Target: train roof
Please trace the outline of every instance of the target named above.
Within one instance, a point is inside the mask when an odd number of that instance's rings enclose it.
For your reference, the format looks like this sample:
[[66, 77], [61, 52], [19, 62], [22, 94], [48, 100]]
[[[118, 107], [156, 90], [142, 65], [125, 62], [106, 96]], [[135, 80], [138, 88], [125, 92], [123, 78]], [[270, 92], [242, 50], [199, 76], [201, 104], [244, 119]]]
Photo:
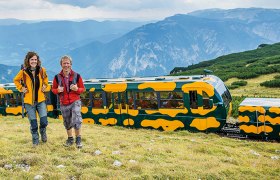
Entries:
[[246, 98], [241, 102], [240, 106], [254, 106], [271, 107], [280, 107], [280, 98]]
[[166, 76], [146, 77], [139, 77], [119, 78], [111, 78], [89, 79], [84, 81], [84, 82], [89, 84], [92, 83], [100, 84], [121, 83], [136, 83], [151, 82], [155, 82], [159, 81], [164, 82], [187, 82], [204, 81], [215, 86], [219, 81], [221, 81], [217, 76], [211, 75], [203, 76], [205, 75], [195, 75], [193, 76]]

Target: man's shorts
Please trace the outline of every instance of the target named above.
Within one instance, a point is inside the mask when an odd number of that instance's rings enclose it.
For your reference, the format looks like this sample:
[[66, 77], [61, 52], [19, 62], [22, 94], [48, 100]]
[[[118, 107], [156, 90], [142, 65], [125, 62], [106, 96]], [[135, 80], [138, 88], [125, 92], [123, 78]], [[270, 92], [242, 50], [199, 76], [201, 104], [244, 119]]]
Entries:
[[60, 107], [63, 118], [65, 128], [68, 130], [72, 128], [76, 129], [77, 130], [81, 128], [82, 119], [81, 112], [81, 100], [78, 100], [69, 105], [61, 105], [61, 107]]

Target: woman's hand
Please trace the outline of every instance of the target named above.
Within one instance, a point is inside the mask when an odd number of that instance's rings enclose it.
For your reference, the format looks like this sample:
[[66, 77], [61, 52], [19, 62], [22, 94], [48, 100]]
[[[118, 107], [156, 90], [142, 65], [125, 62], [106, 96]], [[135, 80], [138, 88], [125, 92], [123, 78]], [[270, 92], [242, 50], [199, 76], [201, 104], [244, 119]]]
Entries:
[[46, 85], [44, 83], [42, 87], [42, 92], [45, 92], [46, 88]]
[[27, 88], [23, 87], [21, 88], [21, 92], [26, 93], [27, 92]]

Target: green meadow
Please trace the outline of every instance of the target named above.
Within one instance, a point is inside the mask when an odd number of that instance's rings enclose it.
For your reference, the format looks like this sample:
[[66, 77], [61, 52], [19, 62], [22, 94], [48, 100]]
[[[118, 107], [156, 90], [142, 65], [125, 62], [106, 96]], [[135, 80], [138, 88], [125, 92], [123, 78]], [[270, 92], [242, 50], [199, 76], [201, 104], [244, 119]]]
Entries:
[[80, 150], [75, 147], [64, 147], [63, 144], [66, 139], [66, 134], [61, 120], [53, 119], [49, 119], [49, 125], [47, 129], [48, 137], [48, 142], [44, 144], [40, 143], [38, 147], [34, 148], [32, 146], [28, 120], [27, 118], [15, 117], [0, 117], [0, 179], [32, 179], [36, 178], [47, 179], [197, 179], [279, 179], [280, 165], [280, 144], [276, 142], [264, 142], [248, 140], [242, 140], [224, 137], [215, 134], [195, 133], [191, 133], [187, 131], [165, 132], [156, 130], [134, 129], [128, 129], [123, 127], [113, 126], [104, 126], [93, 124], [83, 124], [83, 141], [84, 147]]

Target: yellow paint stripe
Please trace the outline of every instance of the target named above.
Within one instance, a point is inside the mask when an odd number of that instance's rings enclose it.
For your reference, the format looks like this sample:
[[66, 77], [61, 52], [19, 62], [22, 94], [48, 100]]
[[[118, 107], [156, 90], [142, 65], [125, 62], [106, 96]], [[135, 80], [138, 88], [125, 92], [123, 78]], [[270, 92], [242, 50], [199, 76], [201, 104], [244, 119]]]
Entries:
[[240, 122], [249, 122], [250, 120], [248, 116], [238, 116], [239, 123]]
[[81, 113], [86, 114], [88, 111], [88, 107], [86, 107], [82, 106], [81, 111]]
[[108, 114], [109, 110], [110, 109], [94, 109], [93, 107], [92, 112], [92, 113], [96, 115], [101, 114]]
[[280, 108], [278, 107], [271, 107], [270, 109], [269, 107], [269, 112], [273, 113], [280, 114]]
[[99, 121], [102, 125], [106, 126], [107, 125], [115, 125], [117, 123], [117, 119], [113, 118], [110, 118], [106, 119], [100, 118]]
[[257, 107], [253, 106], [240, 106], [238, 110], [240, 111], [238, 112], [245, 112], [246, 111], [253, 112], [257, 111], [263, 114], [265, 113], [265, 109], [264, 108], [260, 106], [255, 106]]
[[202, 91], [206, 92], [209, 97], [212, 97], [214, 94], [214, 87], [212, 85], [205, 82], [194, 82], [192, 83], [186, 84], [182, 86], [182, 91], [186, 93], [189, 93], [189, 91], [198, 91], [196, 92], [202, 96]]
[[184, 125], [181, 121], [177, 120], [170, 120], [172, 121], [163, 119], [151, 120], [145, 119], [141, 122], [141, 126], [144, 127], [152, 127], [156, 129], [159, 129], [157, 128], [162, 127], [164, 131], [173, 131], [177, 129], [178, 128], [183, 128], [184, 126]]
[[247, 133], [250, 133], [259, 134], [263, 132], [269, 133], [273, 131], [273, 129], [269, 126], [265, 125], [267, 126], [261, 126], [257, 127], [253, 125], [248, 126], [246, 125], [241, 125], [240, 128], [240, 130], [242, 130]]
[[22, 106], [18, 106], [16, 107], [7, 107], [6, 109], [6, 113], [14, 114], [15, 115], [23, 113], [22, 112]]
[[94, 86], [93, 88], [92, 88], [88, 91], [93, 92], [95, 91], [95, 90]]
[[205, 115], [211, 112], [216, 110], [217, 106], [214, 106], [210, 109], [205, 109], [202, 107], [198, 107], [198, 109], [191, 109], [191, 111], [194, 115], [195, 114]]
[[88, 124], [95, 124], [94, 120], [91, 118], [84, 118], [83, 121], [83, 123]]
[[126, 119], [123, 121], [123, 125], [125, 126], [132, 125], [130, 126], [134, 125], [134, 120], [132, 119]]
[[129, 109], [128, 110], [128, 114], [132, 116], [137, 116], [139, 114], [139, 110]]
[[216, 128], [220, 126], [220, 122], [216, 120], [217, 119], [213, 117], [209, 117], [207, 118], [202, 119], [198, 118], [195, 118], [190, 125], [192, 127], [194, 127], [198, 129], [199, 130], [205, 130], [209, 128]]
[[155, 90], [156, 91], [173, 91], [176, 87], [176, 83], [174, 82], [145, 82], [143, 83], [138, 85], [138, 89], [144, 89], [151, 88]]
[[104, 87], [102, 89], [107, 92], [124, 92], [127, 88], [127, 84], [125, 83], [121, 83], [119, 84], [104, 84]]
[[280, 124], [280, 117], [272, 118], [270, 116], [266, 115], [265, 117], [262, 115], [261, 114], [258, 118], [258, 120], [262, 122], [267, 121], [274, 125], [276, 124]]
[[184, 108], [185, 109], [166, 109], [150, 110], [145, 110], [146, 114], [154, 114], [156, 113], [165, 114], [171, 117], [176, 117], [177, 114], [181, 113], [186, 114], [188, 113], [188, 109]]
[[53, 111], [53, 105], [47, 105], [47, 111], [49, 112]]
[[12, 94], [14, 92], [11, 90], [7, 90], [2, 87], [0, 87], [0, 94]]

